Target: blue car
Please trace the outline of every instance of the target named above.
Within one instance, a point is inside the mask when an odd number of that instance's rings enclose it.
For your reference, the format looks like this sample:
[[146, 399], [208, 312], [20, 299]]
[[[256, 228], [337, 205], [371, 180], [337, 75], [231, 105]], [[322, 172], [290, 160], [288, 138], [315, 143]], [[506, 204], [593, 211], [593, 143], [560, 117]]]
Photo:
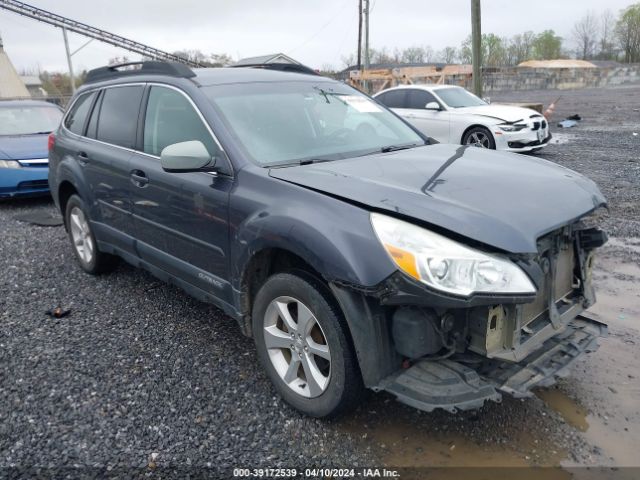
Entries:
[[44, 101], [17, 100], [13, 101], [0, 101], [0, 199], [7, 198], [36, 196], [49, 194], [48, 176], [48, 135], [59, 125], [63, 112], [58, 106]]

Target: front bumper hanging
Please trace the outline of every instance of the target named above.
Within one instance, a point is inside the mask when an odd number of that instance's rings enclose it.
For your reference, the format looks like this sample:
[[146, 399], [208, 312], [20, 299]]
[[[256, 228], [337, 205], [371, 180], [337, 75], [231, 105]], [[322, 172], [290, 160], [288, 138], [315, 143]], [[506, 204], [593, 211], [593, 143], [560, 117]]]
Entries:
[[464, 357], [456, 362], [454, 358], [443, 360], [420, 360], [409, 368], [395, 373], [383, 380], [377, 388], [394, 394], [398, 400], [415, 408], [429, 412], [439, 408], [452, 412], [481, 408], [486, 400], [500, 402], [502, 397], [501, 393], [508, 393], [517, 398], [532, 396], [531, 389], [538, 386], [550, 386], [559, 378], [567, 376], [571, 367], [582, 354], [594, 351], [598, 348], [597, 338], [607, 336], [607, 325], [582, 315], [578, 315], [561, 333], [547, 340], [535, 351], [519, 362], [513, 363], [494, 359], [490, 360], [480, 356]]

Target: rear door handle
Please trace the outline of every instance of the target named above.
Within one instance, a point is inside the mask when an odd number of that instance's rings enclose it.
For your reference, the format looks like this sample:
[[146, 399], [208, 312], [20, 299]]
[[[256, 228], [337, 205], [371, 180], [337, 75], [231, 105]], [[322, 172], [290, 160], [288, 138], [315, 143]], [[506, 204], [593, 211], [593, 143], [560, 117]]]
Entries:
[[130, 174], [131, 180], [134, 185], [141, 188], [145, 187], [149, 182], [148, 178], [144, 172], [140, 170], [133, 170]]
[[77, 153], [77, 156], [80, 164], [83, 166], [87, 165], [89, 162], [89, 157], [87, 153], [83, 151], [81, 151]]

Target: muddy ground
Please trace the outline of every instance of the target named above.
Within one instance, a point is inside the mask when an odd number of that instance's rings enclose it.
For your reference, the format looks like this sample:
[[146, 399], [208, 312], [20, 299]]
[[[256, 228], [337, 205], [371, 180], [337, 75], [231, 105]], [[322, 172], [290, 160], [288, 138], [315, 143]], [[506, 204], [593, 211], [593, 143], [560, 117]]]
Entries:
[[[253, 343], [239, 335], [236, 323], [214, 308], [191, 299], [181, 291], [125, 264], [109, 275], [89, 278], [77, 267], [62, 227], [36, 227], [16, 220], [18, 214], [55, 211], [49, 200], [10, 202], [0, 206], [0, 292], [0, 468], [33, 466], [112, 469], [125, 468], [204, 468], [210, 464], [230, 467], [307, 465], [417, 467], [516, 467], [518, 478], [640, 478], [640, 469], [601, 470], [597, 467], [640, 466], [640, 194], [640, 134], [640, 98], [640, 85], [601, 89], [492, 94], [492, 101], [535, 101], [547, 104], [562, 95], [552, 125], [555, 141], [537, 155], [586, 174], [596, 181], [610, 201], [610, 211], [598, 217], [612, 238], [600, 253], [595, 276], [599, 299], [590, 314], [609, 325], [609, 337], [601, 340], [600, 350], [583, 358], [570, 377], [524, 401], [505, 397], [501, 404], [490, 403], [478, 411], [452, 414], [441, 411], [426, 414], [400, 404], [387, 394], [372, 395], [355, 413], [327, 423], [299, 415], [281, 401], [256, 363]], [[429, 472], [429, 478], [462, 478], [472, 470], [447, 468]], [[554, 122], [576, 112], [584, 118], [577, 127], [560, 131]], [[43, 313], [58, 303], [73, 310], [68, 318], [53, 321]], [[402, 478], [423, 478], [426, 473], [416, 469]], [[542, 471], [520, 468], [533, 466], [558, 467]], [[487, 470], [485, 478], [507, 478]]]

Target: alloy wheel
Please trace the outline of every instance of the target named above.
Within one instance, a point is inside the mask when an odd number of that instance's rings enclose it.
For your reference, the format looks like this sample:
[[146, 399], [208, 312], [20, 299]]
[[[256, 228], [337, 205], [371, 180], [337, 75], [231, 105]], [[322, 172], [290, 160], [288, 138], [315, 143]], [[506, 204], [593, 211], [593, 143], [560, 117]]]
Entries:
[[482, 148], [490, 148], [491, 143], [488, 135], [479, 131], [471, 133], [467, 139], [466, 144], [471, 145]]
[[95, 247], [88, 222], [84, 213], [79, 207], [74, 206], [71, 211], [69, 216], [70, 222], [70, 230], [74, 247], [78, 255], [85, 263], [89, 264], [93, 259]]
[[271, 301], [266, 310], [263, 325], [263, 332], [265, 344], [269, 358], [278, 375], [291, 390], [300, 395], [307, 398], [319, 397], [328, 388], [331, 372], [331, 355], [327, 340], [323, 331], [315, 316], [309, 308], [297, 299], [287, 296], [280, 296]]

